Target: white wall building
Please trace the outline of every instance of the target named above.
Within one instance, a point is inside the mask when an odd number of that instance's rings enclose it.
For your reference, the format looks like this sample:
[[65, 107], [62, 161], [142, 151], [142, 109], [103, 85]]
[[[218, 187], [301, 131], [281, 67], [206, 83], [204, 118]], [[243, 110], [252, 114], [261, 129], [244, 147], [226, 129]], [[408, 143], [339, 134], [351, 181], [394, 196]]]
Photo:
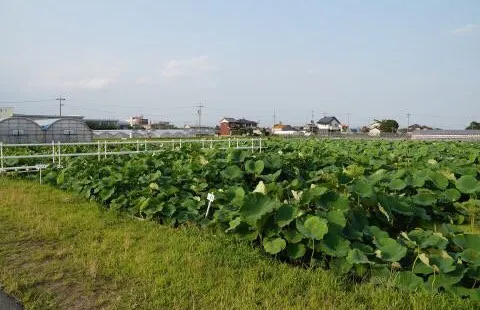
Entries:
[[335, 117], [324, 117], [317, 122], [317, 126], [320, 131], [341, 131], [342, 127], [342, 126], [339, 120]]

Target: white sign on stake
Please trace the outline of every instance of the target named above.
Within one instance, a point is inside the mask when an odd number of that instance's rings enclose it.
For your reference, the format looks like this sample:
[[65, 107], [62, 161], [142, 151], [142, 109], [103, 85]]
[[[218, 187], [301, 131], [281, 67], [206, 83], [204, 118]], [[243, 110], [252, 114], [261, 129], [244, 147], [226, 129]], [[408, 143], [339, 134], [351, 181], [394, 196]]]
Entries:
[[213, 193], [208, 193], [207, 197], [208, 203], [207, 211], [206, 212], [205, 217], [206, 219], [208, 215], [211, 207], [211, 203], [214, 201], [215, 197]]

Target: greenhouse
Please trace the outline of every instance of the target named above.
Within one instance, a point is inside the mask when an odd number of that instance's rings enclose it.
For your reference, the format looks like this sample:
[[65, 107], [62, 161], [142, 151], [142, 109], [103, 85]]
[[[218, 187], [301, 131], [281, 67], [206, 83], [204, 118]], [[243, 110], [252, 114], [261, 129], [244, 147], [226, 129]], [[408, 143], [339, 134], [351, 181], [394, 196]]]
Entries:
[[41, 143], [45, 142], [45, 137], [44, 133], [39, 125], [31, 119], [23, 117], [11, 117], [7, 118], [0, 119], [0, 142], [5, 143], [16, 143], [14, 144], [23, 143]]
[[44, 142], [48, 143], [53, 141], [58, 142], [92, 142], [92, 131], [86, 124], [83, 120], [72, 118], [63, 118], [61, 119], [44, 119], [35, 121], [41, 128], [44, 132]]

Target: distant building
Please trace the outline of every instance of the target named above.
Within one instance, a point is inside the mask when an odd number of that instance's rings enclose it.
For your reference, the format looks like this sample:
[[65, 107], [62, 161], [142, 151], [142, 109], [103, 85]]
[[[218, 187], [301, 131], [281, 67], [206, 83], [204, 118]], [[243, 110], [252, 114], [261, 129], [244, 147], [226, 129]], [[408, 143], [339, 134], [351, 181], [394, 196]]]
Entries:
[[144, 116], [132, 116], [134, 117], [130, 117], [127, 121], [131, 127], [139, 126], [143, 127], [144, 125], [148, 125], [149, 123], [148, 119], [144, 118], [142, 117]]
[[277, 124], [272, 127], [272, 134], [275, 135], [302, 135], [303, 133], [304, 132], [300, 131], [289, 125], [281, 124], [282, 123], [278, 124]]
[[223, 118], [220, 122], [220, 135], [223, 136], [235, 135], [248, 134], [258, 127], [258, 122], [248, 120], [243, 118], [239, 119], [229, 118]]
[[85, 122], [91, 130], [106, 130], [119, 129], [120, 127], [119, 120], [111, 119], [84, 119]]
[[0, 107], [0, 118], [5, 118], [12, 117], [14, 114], [14, 108], [10, 107]]
[[174, 125], [167, 121], [158, 121], [160, 122], [155, 122], [150, 124], [144, 125], [145, 129], [174, 129], [175, 127]]
[[336, 117], [330, 116], [328, 117], [324, 117], [318, 121], [317, 122], [317, 126], [320, 131], [329, 131], [327, 132], [334, 131], [340, 131], [342, 130], [342, 126], [340, 122]]

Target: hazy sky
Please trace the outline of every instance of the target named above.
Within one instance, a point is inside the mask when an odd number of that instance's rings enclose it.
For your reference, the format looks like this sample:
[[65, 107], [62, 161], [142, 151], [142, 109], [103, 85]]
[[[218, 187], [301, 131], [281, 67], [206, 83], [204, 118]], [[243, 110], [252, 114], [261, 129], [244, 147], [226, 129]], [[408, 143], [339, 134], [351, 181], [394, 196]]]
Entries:
[[0, 106], [14, 106], [17, 113], [58, 113], [58, 103], [53, 99], [61, 94], [66, 98], [64, 113], [124, 119], [138, 113], [154, 120], [167, 120], [179, 125], [197, 123], [195, 104], [204, 103], [203, 123], [214, 125], [224, 116], [257, 120], [264, 126], [272, 125], [274, 108], [279, 121], [295, 125], [309, 121], [313, 110], [317, 119], [326, 113], [354, 126], [364, 125], [374, 118], [395, 118], [404, 126], [407, 121], [406, 113], [412, 113], [411, 122], [447, 128], [464, 128], [472, 120], [480, 121], [480, 0], [356, 0], [301, 0], [202, 0], [140, 1], [0, 0]]

